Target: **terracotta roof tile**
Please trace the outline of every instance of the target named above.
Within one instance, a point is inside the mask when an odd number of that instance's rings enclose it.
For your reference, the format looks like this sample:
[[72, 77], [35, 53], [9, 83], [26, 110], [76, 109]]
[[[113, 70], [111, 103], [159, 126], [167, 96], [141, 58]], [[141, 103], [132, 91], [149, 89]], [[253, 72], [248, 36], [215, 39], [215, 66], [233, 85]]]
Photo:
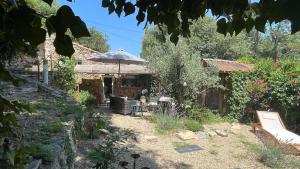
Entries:
[[216, 66], [220, 71], [221, 72], [226, 72], [243, 71], [250, 71], [254, 69], [254, 64], [250, 64], [242, 63], [237, 61], [233, 61], [218, 59], [203, 59], [204, 63], [208, 66]]

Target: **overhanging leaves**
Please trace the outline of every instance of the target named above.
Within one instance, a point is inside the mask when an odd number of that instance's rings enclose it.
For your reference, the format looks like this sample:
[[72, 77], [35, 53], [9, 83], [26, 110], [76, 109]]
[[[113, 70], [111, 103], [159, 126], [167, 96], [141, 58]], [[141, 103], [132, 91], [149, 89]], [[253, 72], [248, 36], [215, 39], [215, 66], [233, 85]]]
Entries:
[[67, 35], [59, 35], [58, 37], [57, 35], [54, 41], [54, 45], [56, 49], [56, 52], [59, 54], [66, 56], [71, 56], [75, 51], [73, 47], [72, 41], [70, 37]]
[[227, 30], [227, 28], [226, 19], [224, 18], [220, 19], [217, 21], [217, 32], [218, 32], [226, 36]]
[[51, 6], [53, 1], [54, 0], [42, 0]]
[[[180, 31], [178, 35], [187, 35], [189, 31], [189, 27], [187, 24], [189, 21], [198, 19], [204, 16], [209, 10], [213, 16], [217, 18], [227, 18], [225, 23], [223, 19], [219, 19], [218, 24], [218, 32], [219, 32], [225, 35], [228, 33], [233, 34], [234, 32], [238, 34], [245, 29], [249, 32], [254, 27], [259, 31], [264, 32], [266, 22], [278, 22], [287, 19], [291, 20], [292, 30], [293, 33], [300, 30], [299, 22], [298, 19], [300, 15], [300, 1], [294, 0], [262, 0], [258, 2], [250, 2], [247, 0], [174, 0], [170, 1], [162, 0], [137, 0], [136, 3], [131, 5], [132, 1], [119, 0], [115, 1], [106, 0], [102, 0], [102, 6], [109, 9], [108, 10], [110, 14], [114, 12], [120, 16], [122, 7], [125, 15], [128, 15], [134, 13], [132, 5], [136, 7], [139, 12], [137, 13], [136, 17], [138, 24], [144, 21], [147, 23], [158, 25], [166, 25], [169, 33], [172, 34], [174, 33]], [[178, 22], [173, 16], [182, 16]]]
[[72, 35], [76, 38], [84, 37], [86, 36], [90, 36], [90, 35], [87, 28], [85, 23], [79, 18], [81, 17], [75, 16], [75, 15], [70, 7], [69, 7], [65, 5], [58, 10], [56, 15], [54, 16], [49, 17], [46, 21], [46, 26], [48, 30], [49, 35], [53, 34], [51, 33], [56, 33], [56, 37], [54, 43], [55, 48], [57, 53], [66, 56], [71, 56], [74, 52], [72, 42], [69, 36], [65, 35], [68, 28], [69, 30], [70, 28]]
[[70, 24], [70, 29], [72, 33], [72, 35], [76, 38], [84, 37], [89, 36], [90, 36], [90, 35], [85, 23], [77, 16], [75, 16], [73, 20], [71, 26]]
[[127, 2], [126, 4], [125, 2], [124, 8], [125, 16], [129, 15], [135, 12], [135, 8], [133, 4], [131, 2]]

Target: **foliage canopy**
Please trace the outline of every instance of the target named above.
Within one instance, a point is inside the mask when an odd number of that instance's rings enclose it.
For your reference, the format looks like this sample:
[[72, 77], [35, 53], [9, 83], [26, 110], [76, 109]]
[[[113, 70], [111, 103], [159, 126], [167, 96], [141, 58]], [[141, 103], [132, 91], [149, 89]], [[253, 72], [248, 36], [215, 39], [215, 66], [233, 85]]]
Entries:
[[149, 63], [149, 67], [152, 68], [155, 73], [158, 80], [169, 95], [173, 97], [181, 104], [184, 100], [189, 99], [194, 100], [198, 97], [200, 93], [211, 87], [216, 86], [219, 78], [217, 70], [213, 68], [203, 67], [201, 59], [206, 58], [236, 59], [242, 56], [247, 56], [251, 54], [249, 37], [243, 31], [240, 35], [232, 37], [225, 37], [215, 32], [217, 28], [212, 18], [206, 17], [195, 22], [194, 22], [190, 29], [192, 37], [188, 38], [180, 37], [177, 45], [175, 45], [169, 40], [164, 41], [165, 35], [157, 28], [153, 28], [147, 29], [144, 36], [141, 57], [145, 58]]
[[103, 33], [98, 31], [94, 28], [89, 28], [90, 37], [86, 37], [76, 38], [72, 37], [72, 40], [84, 46], [95, 50], [100, 52], [104, 53], [108, 51], [109, 51], [110, 47], [108, 43], [107, 42], [107, 37]]

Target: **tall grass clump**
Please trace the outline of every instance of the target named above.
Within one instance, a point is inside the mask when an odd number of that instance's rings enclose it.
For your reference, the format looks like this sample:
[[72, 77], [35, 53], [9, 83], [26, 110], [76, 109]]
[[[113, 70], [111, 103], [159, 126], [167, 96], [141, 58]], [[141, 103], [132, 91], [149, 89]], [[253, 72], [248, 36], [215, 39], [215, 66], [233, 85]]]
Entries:
[[226, 117], [222, 117], [217, 111], [214, 111], [205, 107], [201, 107], [197, 105], [193, 104], [191, 104], [189, 109], [186, 110], [186, 114], [188, 119], [196, 120], [202, 124], [211, 124], [225, 122], [229, 121], [230, 120]]
[[248, 148], [253, 152], [255, 153], [259, 161], [265, 165], [271, 168], [276, 168], [280, 169], [287, 168], [299, 169], [300, 167], [300, 160], [296, 157], [292, 155], [288, 155], [284, 153], [282, 149], [280, 148], [278, 144], [272, 143], [266, 143], [265, 146], [260, 146], [252, 144], [249, 144]]
[[190, 130], [195, 132], [198, 131], [203, 131], [203, 127], [199, 121], [191, 119], [183, 118], [177, 118], [173, 116], [160, 114], [153, 114], [150, 119], [150, 121], [156, 124], [156, 128], [159, 133], [161, 134], [165, 134], [179, 130], [185, 129]]
[[150, 119], [150, 121], [156, 124], [157, 131], [162, 134], [170, 132], [180, 128], [184, 128], [184, 126], [183, 124], [179, 119], [169, 115], [157, 114], [153, 114]]

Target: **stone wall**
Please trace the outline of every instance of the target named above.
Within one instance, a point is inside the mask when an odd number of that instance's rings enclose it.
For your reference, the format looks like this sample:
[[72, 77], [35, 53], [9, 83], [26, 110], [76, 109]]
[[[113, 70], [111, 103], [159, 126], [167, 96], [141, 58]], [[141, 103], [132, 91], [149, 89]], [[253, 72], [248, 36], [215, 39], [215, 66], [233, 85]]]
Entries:
[[[97, 79], [84, 79], [86, 78], [81, 79], [79, 86], [79, 89], [82, 90], [88, 91], [95, 96], [97, 100], [97, 104], [102, 104], [104, 99], [102, 77], [101, 77]], [[135, 87], [122, 86], [121, 84], [121, 80], [117, 79], [118, 78], [113, 78], [113, 95], [117, 96], [126, 97], [137, 99], [141, 93], [142, 89], [146, 88], [145, 86]]]
[[82, 79], [82, 81], [80, 85], [79, 84], [79, 88], [80, 90], [84, 90], [88, 91], [96, 97], [97, 103], [97, 104], [101, 104], [102, 103], [104, 98], [103, 93], [103, 89], [102, 80], [100, 79]]
[[[43, 69], [42, 61], [44, 57], [47, 58], [49, 66], [49, 71], [53, 71], [54, 65], [58, 63], [58, 61], [59, 55], [56, 53], [55, 48], [53, 44], [54, 38], [52, 37], [47, 37], [45, 42], [41, 44], [38, 46], [37, 57], [33, 57], [21, 52], [16, 54], [17, 55], [16, 59], [11, 62], [11, 64], [10, 68], [15, 69], [22, 69], [24, 70], [36, 72], [38, 69], [38, 63], [40, 63], [40, 71], [44, 70]], [[100, 54], [100, 53], [92, 49], [83, 46], [77, 43], [73, 42], [73, 46], [75, 51], [74, 55], [73, 55], [76, 59], [81, 60], [85, 63], [95, 63], [92, 61], [87, 61], [86, 58]]]
[[134, 87], [122, 86], [121, 84], [121, 80], [116, 80], [118, 81], [115, 81], [114, 85], [113, 94], [116, 96], [127, 97], [131, 98], [138, 99], [139, 95], [141, 92], [143, 88], [144, 87]]

